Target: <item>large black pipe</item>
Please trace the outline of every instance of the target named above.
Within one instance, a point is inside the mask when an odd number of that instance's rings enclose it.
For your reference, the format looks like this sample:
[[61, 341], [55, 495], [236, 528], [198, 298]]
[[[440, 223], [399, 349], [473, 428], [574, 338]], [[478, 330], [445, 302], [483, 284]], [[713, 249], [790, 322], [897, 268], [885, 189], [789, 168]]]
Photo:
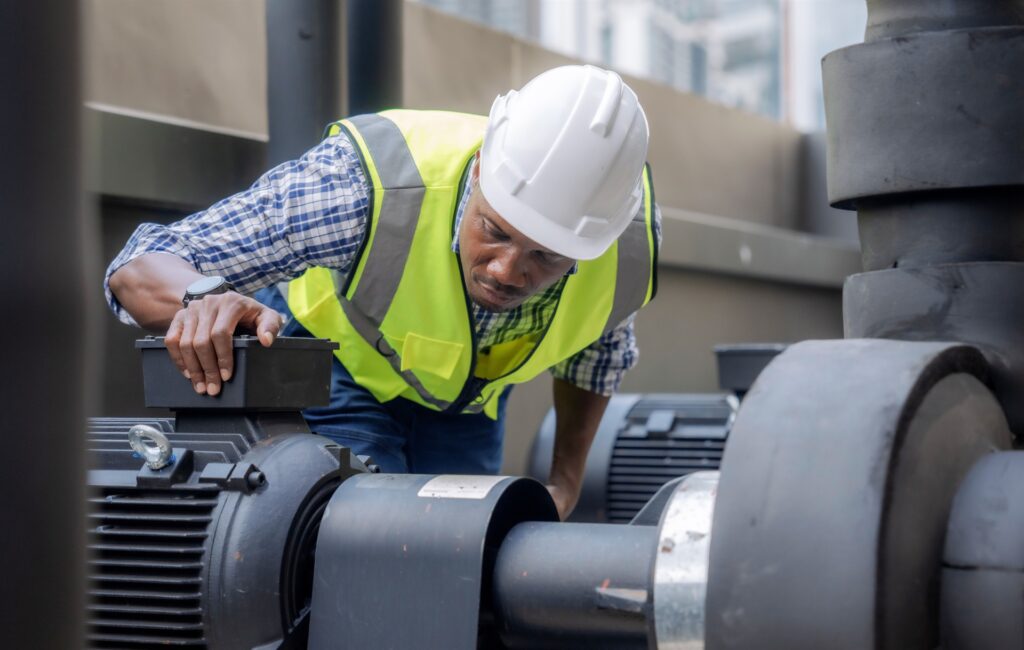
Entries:
[[4, 90], [0, 106], [0, 230], [0, 293], [4, 312], [0, 322], [4, 375], [0, 395], [0, 423], [4, 468], [0, 473], [0, 573], [3, 577], [0, 600], [0, 626], [3, 630], [3, 647], [63, 650], [82, 646], [84, 540], [83, 389], [84, 356], [91, 343], [84, 299], [95, 292], [87, 287], [82, 246], [95, 238], [86, 230], [80, 181], [81, 152], [80, 3], [55, 0], [0, 3], [0, 81]]
[[400, 107], [402, 103], [402, 0], [267, 0], [267, 80], [269, 133], [268, 164], [273, 165], [299, 157], [319, 140], [327, 124], [345, 116]]
[[[830, 53], [823, 61], [829, 151], [828, 168], [829, 199], [835, 207], [857, 209], [865, 273], [850, 277], [843, 297], [846, 336], [914, 340], [956, 340], [978, 346], [991, 363], [993, 387], [1015, 432], [1024, 434], [1024, 354], [1019, 335], [1024, 296], [1015, 283], [1024, 259], [1024, 86], [1024, 0], [978, 0], [971, 2], [933, 2], [929, 0], [868, 0], [867, 42]], [[1015, 289], [992, 292], [995, 286]]]
[[653, 526], [527, 522], [514, 527], [503, 542], [497, 555], [493, 585], [494, 610], [501, 636], [507, 647], [537, 650], [579, 647], [622, 650], [647, 648], [649, 601], [659, 529]]
[[403, 35], [402, 22], [403, 0], [346, 0], [346, 38], [347, 114], [354, 115], [402, 107], [402, 50]]
[[898, 37], [907, 33], [965, 28], [1007, 25], [1021, 22], [1024, 17], [1024, 10], [1016, 0], [974, 0], [954, 2], [936, 2], [932, 0], [867, 0], [869, 11], [865, 41], [881, 38]]
[[862, 248], [864, 271], [871, 271], [895, 268], [921, 268], [938, 264], [955, 264], [982, 260], [993, 261], [1024, 262], [1024, 187], [994, 188], [962, 189], [950, 195], [930, 193], [922, 193], [911, 196], [884, 197], [863, 201], [858, 208], [858, 222], [861, 241], [867, 243]]
[[268, 164], [273, 165], [299, 157], [319, 140], [327, 124], [342, 117], [341, 89], [341, 49], [339, 0], [266, 0], [267, 40], [267, 98], [269, 135]]

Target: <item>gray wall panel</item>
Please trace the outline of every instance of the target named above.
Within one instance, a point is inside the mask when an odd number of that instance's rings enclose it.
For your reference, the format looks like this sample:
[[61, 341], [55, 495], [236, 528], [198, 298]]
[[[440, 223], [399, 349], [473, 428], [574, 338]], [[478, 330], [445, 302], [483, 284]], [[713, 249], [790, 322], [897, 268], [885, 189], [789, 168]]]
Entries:
[[85, 95], [87, 100], [167, 115], [260, 135], [267, 134], [265, 13], [263, 0], [85, 0], [85, 8], [88, 51], [86, 66], [88, 82]]

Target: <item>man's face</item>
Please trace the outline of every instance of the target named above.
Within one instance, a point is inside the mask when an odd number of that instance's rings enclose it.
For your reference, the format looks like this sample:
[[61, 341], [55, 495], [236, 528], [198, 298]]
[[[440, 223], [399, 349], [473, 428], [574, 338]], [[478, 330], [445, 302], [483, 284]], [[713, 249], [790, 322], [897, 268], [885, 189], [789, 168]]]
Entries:
[[484, 198], [474, 173], [474, 186], [460, 225], [459, 236], [459, 251], [467, 292], [474, 302], [487, 310], [501, 312], [517, 307], [527, 298], [549, 287], [572, 268], [574, 261], [539, 245], [516, 230], [497, 214]]

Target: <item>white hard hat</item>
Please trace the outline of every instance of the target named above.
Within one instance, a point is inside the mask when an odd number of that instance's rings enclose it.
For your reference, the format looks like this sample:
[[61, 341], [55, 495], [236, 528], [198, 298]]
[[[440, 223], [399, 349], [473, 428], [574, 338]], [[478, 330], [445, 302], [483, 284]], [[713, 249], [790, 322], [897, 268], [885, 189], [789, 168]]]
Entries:
[[591, 65], [558, 67], [540, 74], [521, 89], [498, 97], [492, 106], [481, 154], [480, 185], [483, 195], [500, 216], [521, 233], [550, 250], [573, 259], [599, 258], [625, 229], [642, 202], [642, 173], [648, 146], [648, 124], [636, 95], [617, 74]]

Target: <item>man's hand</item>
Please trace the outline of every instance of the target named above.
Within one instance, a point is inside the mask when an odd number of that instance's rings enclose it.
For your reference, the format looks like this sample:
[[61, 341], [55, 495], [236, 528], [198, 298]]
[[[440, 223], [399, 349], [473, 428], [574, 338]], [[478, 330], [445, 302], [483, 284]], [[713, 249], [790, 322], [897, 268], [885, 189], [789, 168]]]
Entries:
[[269, 347], [279, 333], [282, 322], [281, 314], [255, 300], [234, 292], [205, 296], [201, 299], [190, 302], [187, 308], [176, 311], [165, 336], [166, 347], [173, 361], [199, 394], [217, 395], [220, 391], [222, 383], [229, 380], [233, 372], [233, 349], [232, 336], [238, 328], [255, 333], [263, 346]]
[[565, 521], [574, 508], [579, 498], [579, 487], [574, 488], [558, 485], [551, 484], [546, 486], [555, 503], [560, 520]]

